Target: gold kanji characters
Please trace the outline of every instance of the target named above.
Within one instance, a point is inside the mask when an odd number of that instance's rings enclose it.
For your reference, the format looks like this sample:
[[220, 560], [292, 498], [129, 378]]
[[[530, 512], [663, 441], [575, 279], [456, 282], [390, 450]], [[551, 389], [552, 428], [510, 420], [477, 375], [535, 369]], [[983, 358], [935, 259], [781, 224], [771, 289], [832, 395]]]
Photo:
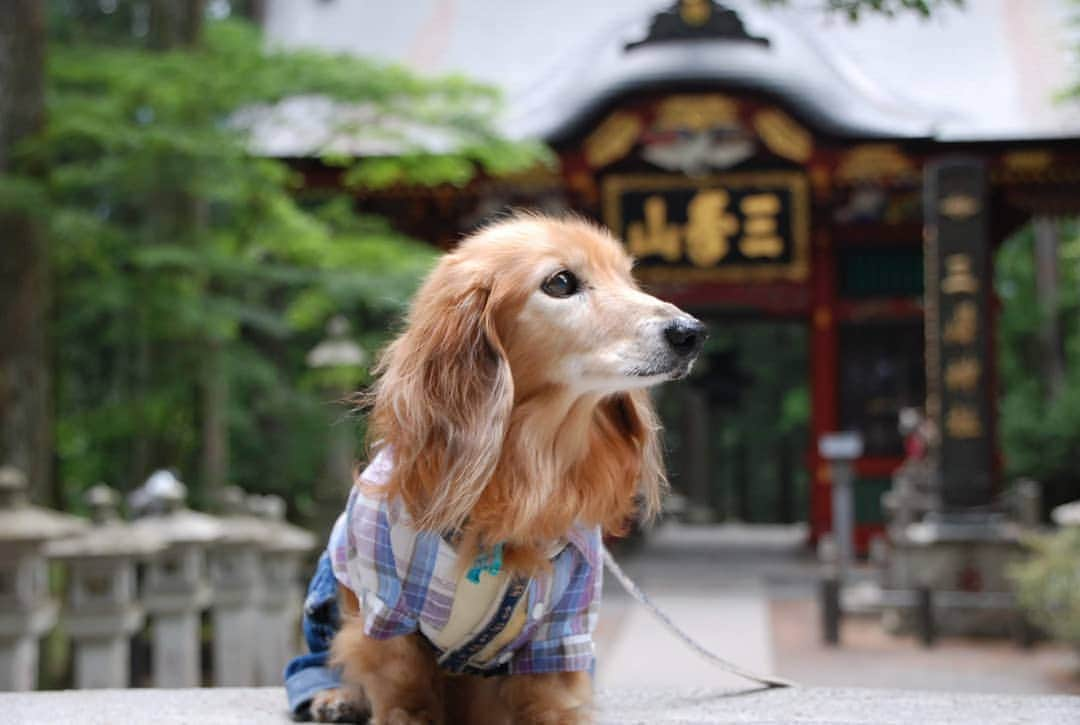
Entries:
[[635, 256], [640, 257], [658, 254], [668, 261], [673, 262], [679, 260], [683, 253], [680, 229], [668, 222], [667, 204], [664, 198], [658, 195], [654, 195], [647, 198], [644, 203], [644, 221], [631, 223], [627, 230], [627, 242], [630, 253]]

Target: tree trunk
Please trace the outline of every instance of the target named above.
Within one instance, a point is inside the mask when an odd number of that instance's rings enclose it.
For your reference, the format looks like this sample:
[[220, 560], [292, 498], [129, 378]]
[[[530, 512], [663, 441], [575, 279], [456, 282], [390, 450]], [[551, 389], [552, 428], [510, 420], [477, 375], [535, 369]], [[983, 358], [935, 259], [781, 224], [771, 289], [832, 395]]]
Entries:
[[[222, 341], [209, 337], [202, 341], [204, 346], [197, 383], [199, 389], [201, 432], [201, 446], [199, 492], [204, 502], [220, 504], [221, 492], [229, 477], [229, 461], [227, 416], [229, 388], [224, 362], [225, 349]], [[162, 51], [190, 48], [200, 43], [206, 0], [151, 0], [148, 45], [152, 49]], [[183, 191], [170, 188], [157, 194], [148, 211], [150, 221], [147, 233], [147, 244], [159, 239], [183, 240], [207, 225], [207, 207], [204, 202]], [[152, 360], [153, 356], [143, 318], [138, 338], [136, 386], [145, 392], [153, 380]], [[147, 475], [150, 468], [176, 463], [156, 460], [151, 442], [144, 430], [138, 434], [133, 444], [133, 469], [139, 477]]]
[[198, 44], [201, 34], [205, 5], [205, 0], [151, 0], [149, 44], [153, 49], [164, 50], [186, 47]]
[[[47, 241], [32, 214], [22, 211], [0, 211], [3, 252], [0, 256], [0, 463], [13, 464], [28, 474], [31, 498], [45, 503], [51, 498], [51, 463], [50, 368], [46, 342], [47, 311], [49, 298]], [[19, 143], [41, 129], [44, 117], [44, 64], [45, 44], [43, 3], [38, 0], [9, 0], [0, 14], [0, 175], [14, 171], [13, 153]]]
[[212, 340], [207, 343], [202, 363], [202, 465], [201, 478], [204, 500], [215, 505], [221, 505], [223, 489], [228, 484], [229, 468], [228, 431], [228, 373], [225, 367], [223, 344], [220, 340]]
[[684, 468], [685, 493], [688, 499], [687, 516], [692, 523], [706, 523], [712, 520], [710, 487], [711, 481], [709, 458], [708, 400], [704, 392], [689, 386], [684, 386], [683, 414]]
[[1046, 395], [1049, 400], [1054, 400], [1060, 395], [1065, 383], [1065, 361], [1059, 314], [1059, 282], [1058, 265], [1059, 225], [1057, 221], [1048, 217], [1040, 216], [1034, 219], [1035, 288], [1040, 312], [1040, 326], [1039, 330], [1041, 370], [1042, 376], [1046, 383]]
[[735, 449], [734, 476], [734, 489], [736, 501], [736, 519], [742, 523], [750, 523], [752, 516], [752, 503], [750, 497], [750, 491], [749, 478], [750, 474], [749, 457], [750, 451], [745, 432], [739, 439]]
[[793, 450], [793, 434], [785, 433], [777, 439], [777, 477], [779, 489], [778, 498], [778, 522], [786, 524], [795, 523], [795, 488]]

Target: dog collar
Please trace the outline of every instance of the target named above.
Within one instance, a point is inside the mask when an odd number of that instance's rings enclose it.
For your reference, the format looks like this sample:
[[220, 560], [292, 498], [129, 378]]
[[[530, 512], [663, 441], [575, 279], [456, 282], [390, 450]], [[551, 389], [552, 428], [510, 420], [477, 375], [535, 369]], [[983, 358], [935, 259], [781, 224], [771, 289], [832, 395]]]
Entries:
[[[474, 557], [473, 566], [466, 572], [466, 578], [473, 583], [479, 583], [481, 575], [485, 572], [493, 576], [498, 575], [502, 567], [503, 559], [504, 543], [498, 543], [490, 552], [483, 550]], [[568, 543], [566, 539], [560, 539], [550, 547], [547, 553], [547, 559], [552, 560], [561, 553]]]

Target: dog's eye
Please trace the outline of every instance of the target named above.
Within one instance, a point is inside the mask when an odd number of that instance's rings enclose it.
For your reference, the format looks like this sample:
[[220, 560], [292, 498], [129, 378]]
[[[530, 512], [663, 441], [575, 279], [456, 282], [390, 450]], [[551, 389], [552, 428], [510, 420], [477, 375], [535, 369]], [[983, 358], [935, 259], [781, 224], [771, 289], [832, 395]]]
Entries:
[[563, 270], [548, 278], [541, 286], [542, 291], [551, 297], [560, 298], [565, 298], [574, 295], [579, 289], [579, 280], [573, 273], [567, 270]]

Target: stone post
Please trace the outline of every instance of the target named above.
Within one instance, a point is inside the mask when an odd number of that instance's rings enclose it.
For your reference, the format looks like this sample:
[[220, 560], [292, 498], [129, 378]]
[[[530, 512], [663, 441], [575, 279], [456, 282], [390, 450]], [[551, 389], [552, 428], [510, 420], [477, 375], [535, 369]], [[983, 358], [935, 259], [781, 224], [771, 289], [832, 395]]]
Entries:
[[185, 506], [187, 488], [169, 471], [157, 471], [132, 498], [146, 515], [132, 524], [134, 531], [145, 531], [161, 540], [165, 546], [164, 551], [151, 561], [147, 569], [143, 597], [144, 606], [152, 621], [154, 686], [170, 688], [195, 687], [201, 685], [199, 639], [200, 613], [210, 604], [212, 597], [206, 571], [206, 549], [224, 536], [224, 526], [216, 517], [192, 511]]
[[85, 498], [91, 510], [94, 525], [81, 536], [50, 543], [46, 550], [47, 556], [65, 561], [69, 571], [65, 620], [66, 630], [73, 640], [75, 654], [74, 681], [75, 689], [125, 688], [130, 686], [129, 639], [144, 623], [144, 612], [138, 600], [136, 563], [159, 552], [165, 547], [161, 540], [145, 529], [136, 529], [120, 520], [117, 512], [118, 496], [114, 490], [100, 484], [88, 490]]
[[828, 462], [833, 489], [832, 494], [832, 532], [837, 552], [838, 579], [842, 585], [854, 561], [854, 530], [855, 526], [854, 505], [854, 461], [862, 455], [864, 446], [861, 434], [852, 431], [823, 434], [818, 441], [820, 456]]
[[299, 623], [304, 592], [300, 568], [306, 553], [312, 550], [316, 543], [316, 537], [305, 529], [289, 524], [285, 520], [285, 503], [278, 495], [248, 497], [248, 509], [264, 519], [270, 527], [271, 533], [263, 545], [263, 583], [261, 609], [261, 636], [257, 639], [256, 678], [259, 685], [280, 685], [283, 668], [298, 651]]
[[2, 466], [0, 470], [0, 691], [19, 691], [35, 689], [37, 682], [38, 660], [38, 639], [55, 624], [58, 606], [49, 596], [47, 562], [43, 549], [47, 541], [77, 534], [87, 523], [75, 517], [30, 505], [27, 500], [27, 478], [22, 472], [12, 466]]
[[262, 547], [271, 532], [268, 523], [247, 513], [244, 491], [235, 486], [228, 486], [223, 491], [225, 535], [211, 548], [209, 559], [210, 577], [214, 593], [212, 609], [214, 682], [217, 686], [249, 687], [256, 685], [256, 662], [259, 639], [276, 634], [262, 631], [260, 613], [263, 586]]

